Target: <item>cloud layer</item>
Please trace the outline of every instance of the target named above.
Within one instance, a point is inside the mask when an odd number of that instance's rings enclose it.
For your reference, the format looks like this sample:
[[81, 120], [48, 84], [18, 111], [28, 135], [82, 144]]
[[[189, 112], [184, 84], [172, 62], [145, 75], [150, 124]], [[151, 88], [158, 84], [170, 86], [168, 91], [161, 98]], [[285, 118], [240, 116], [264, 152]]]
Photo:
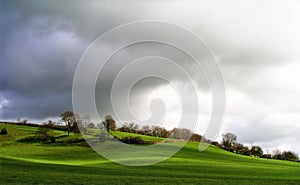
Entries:
[[[227, 88], [227, 112], [221, 132], [232, 132], [238, 135], [238, 140], [244, 143], [252, 144], [259, 144], [270, 151], [275, 148], [288, 149], [300, 153], [298, 132], [300, 132], [300, 74], [298, 70], [300, 66], [300, 24], [299, 1], [245, 1], [241, 2], [231, 1], [177, 1], [132, 1], [128, 2], [118, 1], [71, 1], [17, 1], [1, 1], [0, 8], [1, 16], [0, 53], [0, 118], [6, 120], [15, 120], [20, 117], [35, 120], [41, 120], [57, 116], [63, 111], [72, 109], [72, 83], [76, 67], [81, 57], [91, 42], [107, 31], [118, 25], [139, 20], [158, 20], [167, 21], [181, 25], [191, 30], [204, 40], [212, 49], [220, 62]], [[139, 87], [135, 94], [142, 103], [142, 97], [154, 85], [150, 84]], [[123, 56], [132, 56], [136, 52], [142, 52], [152, 47], [142, 45], [140, 50], [128, 49], [123, 51]], [[210, 106], [211, 102], [205, 99], [202, 106]], [[201, 96], [207, 98], [210, 94], [205, 90]], [[203, 119], [207, 121], [210, 113], [206, 112]], [[198, 132], [203, 133], [205, 128], [200, 126]], [[169, 49], [163, 50], [175, 56]], [[137, 103], [136, 107], [143, 105], [144, 101], [141, 105]], [[177, 110], [172, 110], [175, 115]], [[149, 97], [145, 96], [146, 102]]]

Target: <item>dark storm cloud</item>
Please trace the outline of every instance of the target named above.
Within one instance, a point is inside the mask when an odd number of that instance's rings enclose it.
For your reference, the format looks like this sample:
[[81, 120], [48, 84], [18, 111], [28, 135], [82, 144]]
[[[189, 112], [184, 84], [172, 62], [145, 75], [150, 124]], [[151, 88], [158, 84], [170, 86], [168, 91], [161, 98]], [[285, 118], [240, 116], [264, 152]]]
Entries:
[[[112, 5], [109, 1], [89, 1], [85, 2], [79, 1], [48, 1], [1, 1], [1, 42], [0, 95], [9, 101], [8, 108], [1, 110], [1, 119], [12, 119], [19, 117], [42, 118], [50, 115], [53, 116], [58, 115], [51, 110], [59, 108], [53, 104], [61, 105], [63, 101], [66, 106], [61, 106], [58, 110], [63, 112], [66, 107], [71, 108], [71, 98], [72, 82], [75, 70], [80, 58], [90, 43], [95, 39], [106, 31], [119, 24], [129, 15], [117, 4]], [[50, 104], [37, 111], [28, 111], [27, 107], [33, 107], [34, 102], [39, 102], [43, 99]], [[54, 98], [51, 94], [62, 95], [60, 98]]]
[[[213, 3], [193, 1], [129, 1], [72, 1], [50, 0], [40, 1], [2, 0], [0, 4], [1, 33], [0, 38], [0, 119], [10, 119], [14, 120], [19, 117], [33, 119], [43, 119], [47, 117], [55, 117], [61, 112], [72, 108], [71, 96], [73, 76], [80, 58], [88, 46], [97, 38], [105, 32], [118, 25], [138, 20], [161, 20], [179, 24], [193, 31], [211, 47], [219, 61], [223, 71], [228, 93], [227, 103], [229, 107], [227, 113], [229, 117], [234, 117], [234, 120], [225, 120], [223, 131], [231, 131], [242, 136], [242, 141], [248, 142], [255, 136], [255, 142], [269, 142], [281, 138], [289, 137], [296, 147], [296, 133], [284, 127], [285, 121], [279, 121], [275, 118], [265, 119], [268, 115], [280, 114], [280, 120], [286, 120], [290, 122], [290, 127], [299, 132], [299, 116], [291, 120], [289, 113], [299, 114], [299, 100], [300, 86], [298, 69], [299, 69], [300, 28], [299, 23], [299, 2], [295, 1], [273, 3], [256, 1], [228, 2], [211, 1]], [[124, 52], [123, 57], [131, 56], [136, 52], [142, 52], [149, 49], [149, 45], [135, 50], [129, 49]], [[152, 85], [136, 91], [144, 94]], [[265, 130], [270, 129], [266, 132], [254, 132], [258, 128]], [[170, 52], [174, 58], [179, 56]], [[238, 125], [245, 122], [244, 127]]]
[[71, 109], [71, 91], [73, 75], [80, 57], [84, 50], [81, 40], [75, 36], [68, 30], [62, 29], [63, 21], [52, 14], [48, 16], [47, 10], [51, 9], [44, 6], [35, 7], [23, 2], [10, 1], [1, 6], [1, 25], [1, 41], [2, 45], [1, 54], [1, 66], [0, 71], [1, 79], [0, 94], [9, 101], [8, 105], [2, 110], [1, 115], [1, 119], [13, 119], [17, 117], [41, 118], [58, 115], [59, 111], [63, 111], [67, 109]]
[[37, 119], [37, 120], [55, 116], [59, 116], [62, 111], [68, 110], [72, 110], [71, 103], [70, 105], [71, 99], [71, 92], [59, 93], [55, 94], [53, 91], [49, 91], [49, 93], [40, 93], [40, 95], [36, 95], [32, 98], [25, 95], [25, 96], [20, 95], [13, 92], [4, 92], [4, 97], [10, 100], [9, 105], [2, 108], [3, 110], [2, 117], [7, 119], [11, 119], [14, 121], [18, 118], [25, 118], [29, 120], [33, 119]]

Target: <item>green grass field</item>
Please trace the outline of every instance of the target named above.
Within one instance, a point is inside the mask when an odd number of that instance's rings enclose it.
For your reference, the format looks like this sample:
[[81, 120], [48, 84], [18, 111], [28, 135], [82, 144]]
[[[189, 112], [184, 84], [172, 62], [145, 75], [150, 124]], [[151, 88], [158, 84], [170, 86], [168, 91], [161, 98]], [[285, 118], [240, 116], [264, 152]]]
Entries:
[[[9, 135], [0, 136], [1, 147], [0, 150], [1, 156], [0, 160], [1, 164], [1, 184], [300, 184], [300, 163], [295, 162], [255, 158], [231, 153], [212, 146], [203, 152], [198, 152], [198, 147], [199, 143], [189, 142], [182, 150], [172, 157], [165, 161], [151, 166], [133, 167], [120, 165], [109, 161], [97, 154], [94, 150], [79, 143], [67, 144], [63, 141], [78, 139], [79, 136], [73, 135], [67, 137], [65, 132], [55, 130], [51, 131], [57, 136], [57, 143], [20, 142], [20, 140], [34, 135], [37, 128], [33, 127], [3, 124], [0, 124], [0, 130], [5, 126], [8, 130]], [[128, 133], [113, 132], [118, 138], [129, 134]], [[142, 136], [146, 140], [158, 140], [147, 136]]]

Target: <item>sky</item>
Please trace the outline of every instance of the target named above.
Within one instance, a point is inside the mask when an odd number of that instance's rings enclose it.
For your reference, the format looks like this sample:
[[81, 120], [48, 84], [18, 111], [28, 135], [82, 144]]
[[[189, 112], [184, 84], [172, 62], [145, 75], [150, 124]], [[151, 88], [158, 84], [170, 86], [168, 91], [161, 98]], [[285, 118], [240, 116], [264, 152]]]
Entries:
[[[27, 119], [31, 122], [39, 123], [49, 119], [58, 120], [59, 114], [67, 110], [72, 110], [72, 88], [75, 72], [81, 58], [93, 41], [106, 32], [120, 25], [135, 21], [156, 20], [173, 23], [189, 29], [207, 43], [217, 58], [224, 78], [226, 89], [226, 110], [222, 127], [216, 140], [220, 141], [222, 133], [231, 132], [238, 136], [238, 141], [247, 145], [259, 145], [267, 152], [271, 153], [273, 149], [290, 150], [300, 154], [300, 95], [300, 21], [300, 2], [296, 0], [259, 1], [254, 0], [236, 1], [173, 1], [169, 0], [163, 1], [77, 1], [39, 0], [33, 1], [1, 0], [0, 5], [0, 65], [0, 120], [8, 120]], [[143, 119], [151, 118], [147, 123], [160, 124], [170, 129], [181, 115], [181, 103], [178, 99], [178, 92], [168, 83], [161, 79], [156, 78], [142, 80], [136, 83], [129, 96], [129, 101], [134, 115]], [[124, 65], [124, 60], [147, 55], [167, 56], [176, 59], [188, 68], [192, 68], [184, 55], [172, 48], [153, 43], [142, 43], [124, 49], [111, 59], [111, 64], [104, 68], [104, 73], [98, 77], [95, 100], [98, 109], [105, 112], [111, 111], [108, 105], [109, 97], [106, 92], [113, 79]], [[211, 93], [203, 75], [199, 74], [200, 89], [197, 93], [203, 114], [196, 132], [203, 134], [212, 109]], [[150, 59], [150, 65], [146, 67], [142, 65], [125, 69], [130, 73], [148, 71], [154, 66], [153, 70], [160, 70], [164, 73], [177, 74], [176, 69], [165, 67], [168, 63], [162, 59]], [[192, 86], [184, 77], [174, 75], [173, 80], [187, 94], [192, 91]], [[120, 87], [115, 95], [117, 103], [123, 101], [121, 94], [126, 91], [126, 87]], [[122, 112], [125, 108], [125, 104], [119, 103], [117, 109]], [[188, 113], [192, 114], [194, 107], [187, 103]], [[193, 102], [193, 93], [186, 102]], [[151, 114], [159, 116], [152, 118]], [[165, 118], [160, 123], [159, 118]], [[108, 42], [107, 47], [112, 43]], [[129, 77], [122, 80], [129, 80]]]

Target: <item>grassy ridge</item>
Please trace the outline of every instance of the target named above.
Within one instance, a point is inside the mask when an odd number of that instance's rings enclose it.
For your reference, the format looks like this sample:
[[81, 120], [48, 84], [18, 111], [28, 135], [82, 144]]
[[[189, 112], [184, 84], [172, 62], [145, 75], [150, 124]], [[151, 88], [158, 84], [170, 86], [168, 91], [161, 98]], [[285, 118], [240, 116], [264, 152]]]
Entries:
[[[109, 161], [100, 156], [90, 148], [76, 145], [65, 145], [34, 143], [23, 143], [18, 140], [33, 135], [37, 129], [36, 127], [30, 127], [14, 125], [5, 125], [10, 135], [4, 136], [0, 136], [1, 146], [0, 150], [1, 156], [0, 160], [1, 164], [1, 184], [14, 184], [18, 183], [31, 184], [142, 184], [232, 184], [300, 184], [300, 163], [285, 161], [262, 159], [239, 155], [228, 152], [212, 146], [203, 152], [198, 151], [198, 143], [190, 142], [177, 154], [165, 161], [151, 166], [135, 167], [123, 166]], [[61, 131], [52, 131], [57, 135], [66, 135]], [[123, 133], [112, 133], [121, 137]], [[158, 139], [147, 136], [147, 139]], [[0, 124], [0, 129], [4, 126]]]

